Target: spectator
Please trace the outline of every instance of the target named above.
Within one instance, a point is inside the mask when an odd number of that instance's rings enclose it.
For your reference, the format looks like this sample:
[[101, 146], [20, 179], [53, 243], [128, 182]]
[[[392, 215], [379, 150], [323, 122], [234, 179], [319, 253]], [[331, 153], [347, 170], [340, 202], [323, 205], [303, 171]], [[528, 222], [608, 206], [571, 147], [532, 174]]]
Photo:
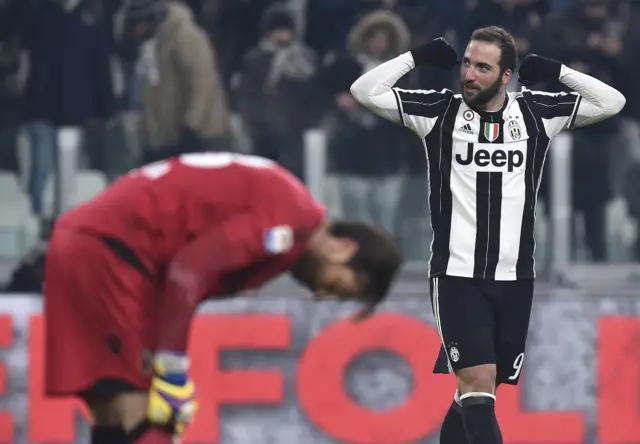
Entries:
[[410, 28], [414, 44], [423, 43], [440, 36], [445, 36], [461, 53], [464, 48], [459, 46], [466, 44], [467, 23], [469, 19], [468, 14], [460, 13], [467, 8], [468, 0], [394, 0], [391, 5], [382, 3], [388, 8], [392, 6], [394, 11], [402, 16]]
[[[625, 13], [628, 29], [625, 38], [620, 59], [622, 66], [618, 71], [623, 92], [628, 99], [625, 109], [627, 115], [622, 127], [623, 131], [623, 146], [628, 146], [628, 154], [623, 161], [620, 169], [623, 180], [623, 195], [627, 200], [630, 216], [634, 219], [636, 226], [640, 228], [640, 91], [637, 87], [637, 74], [640, 69], [640, 59], [637, 55], [640, 42], [640, 30], [636, 25], [640, 17], [640, 6], [637, 2], [626, 5]], [[637, 231], [633, 252], [633, 259], [640, 262], [640, 230]]]
[[199, 19], [200, 24], [205, 28], [217, 50], [219, 67], [224, 80], [225, 90], [229, 90], [233, 73], [240, 69], [244, 55], [257, 44], [261, 37], [260, 32], [260, 22], [265, 10], [279, 0], [201, 0], [201, 5]]
[[137, 61], [136, 71], [140, 78], [143, 110], [141, 120], [144, 146], [141, 163], [147, 163], [182, 153], [210, 149], [226, 149], [229, 132], [229, 115], [226, 98], [216, 63], [214, 51], [205, 33], [194, 21], [192, 13], [186, 6], [178, 2], [159, 0], [131, 0], [125, 11], [125, 29], [122, 45]]
[[307, 0], [306, 30], [305, 41], [322, 57], [329, 51], [343, 48], [350, 28], [354, 25], [358, 18], [360, 7], [359, 1], [349, 0]]
[[294, 21], [290, 12], [284, 5], [276, 4], [266, 10], [262, 23], [262, 39], [259, 45], [246, 54], [237, 80], [236, 93], [236, 107], [251, 135], [254, 153], [277, 161], [303, 180], [303, 131], [317, 122], [318, 113], [317, 76], [317, 62], [315, 53], [303, 44], [296, 35]]
[[[20, 118], [21, 96], [21, 87], [18, 73], [20, 68], [20, 45], [18, 35], [8, 33], [0, 36], [0, 170], [9, 170], [17, 172], [18, 168], [16, 144]], [[9, 13], [10, 1], [2, 0], [0, 4], [0, 15]]]
[[[616, 73], [622, 46], [620, 30], [615, 24], [615, 19], [608, 4], [577, 2], [546, 23], [539, 31], [536, 43], [540, 52], [556, 58], [574, 69], [594, 76], [611, 85], [615, 85]], [[618, 116], [596, 125], [575, 131], [574, 138], [572, 185], [574, 212], [583, 215], [585, 229], [586, 245], [592, 260], [603, 261], [607, 259], [606, 230], [606, 206], [612, 196], [612, 184], [614, 180], [610, 173], [610, 167], [612, 156], [620, 155], [614, 151], [618, 147], [620, 120]], [[563, 42], [562, 46], [556, 43]]]
[[22, 39], [29, 56], [29, 68], [24, 101], [24, 119], [32, 153], [29, 186], [34, 212], [40, 214], [42, 207], [42, 194], [47, 178], [53, 169], [56, 156], [57, 131], [58, 127], [75, 127], [80, 131], [89, 120], [95, 117], [106, 119], [111, 117], [113, 112], [113, 97], [108, 55], [108, 36], [99, 13], [88, 0], [35, 0], [30, 3], [21, 28]]
[[324, 78], [328, 93], [333, 98], [332, 111], [335, 123], [330, 143], [332, 161], [334, 170], [339, 179], [345, 217], [365, 221], [372, 221], [391, 233], [395, 232], [398, 205], [401, 197], [403, 172], [406, 168], [404, 144], [404, 129], [380, 118], [358, 104], [350, 93], [350, 86], [360, 75], [409, 48], [410, 36], [406, 24], [397, 14], [387, 11], [376, 11], [364, 16], [349, 33], [348, 51], [331, 53], [325, 60]]

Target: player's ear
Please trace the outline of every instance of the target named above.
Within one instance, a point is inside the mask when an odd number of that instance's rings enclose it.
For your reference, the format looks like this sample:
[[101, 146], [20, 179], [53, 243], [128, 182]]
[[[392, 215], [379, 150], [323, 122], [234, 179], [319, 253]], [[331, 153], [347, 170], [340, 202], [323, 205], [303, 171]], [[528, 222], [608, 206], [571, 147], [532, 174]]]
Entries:
[[511, 69], [506, 69], [502, 75], [501, 83], [504, 85], [508, 84], [511, 79], [513, 72]]
[[330, 260], [335, 263], [346, 263], [355, 255], [359, 248], [359, 244], [352, 239], [347, 237], [332, 237], [329, 250]]

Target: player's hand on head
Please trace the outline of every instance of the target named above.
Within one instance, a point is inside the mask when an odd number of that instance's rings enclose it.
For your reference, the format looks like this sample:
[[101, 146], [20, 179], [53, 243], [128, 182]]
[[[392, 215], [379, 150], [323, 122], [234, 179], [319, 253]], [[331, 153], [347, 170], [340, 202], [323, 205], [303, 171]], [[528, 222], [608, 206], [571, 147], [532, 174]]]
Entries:
[[156, 353], [154, 360], [154, 375], [149, 393], [147, 415], [148, 419], [153, 425], [174, 427], [175, 434], [180, 436], [184, 433], [185, 429], [193, 420], [197, 407], [195, 385], [187, 373], [189, 365], [189, 360], [187, 356], [181, 353], [161, 352]]
[[560, 62], [533, 53], [527, 55], [522, 62], [518, 70], [519, 82], [527, 87], [541, 82], [559, 80], [562, 65]]
[[444, 37], [439, 37], [425, 44], [419, 46], [411, 50], [412, 55], [416, 66], [422, 64], [427, 64], [436, 67], [446, 69], [451, 68], [459, 62], [458, 56], [455, 50]]

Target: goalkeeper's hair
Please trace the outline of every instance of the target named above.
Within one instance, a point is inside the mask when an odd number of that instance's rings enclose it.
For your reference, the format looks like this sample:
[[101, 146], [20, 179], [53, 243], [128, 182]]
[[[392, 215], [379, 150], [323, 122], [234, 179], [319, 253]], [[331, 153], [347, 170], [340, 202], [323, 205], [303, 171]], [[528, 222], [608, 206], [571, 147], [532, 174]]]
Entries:
[[384, 231], [361, 222], [353, 221], [334, 221], [330, 231], [334, 236], [349, 238], [358, 244], [358, 250], [348, 264], [364, 279], [364, 291], [363, 298], [368, 304], [369, 312], [373, 312], [375, 308], [387, 295], [393, 282], [397, 275], [404, 260], [401, 249], [397, 246], [392, 237]]
[[503, 28], [496, 26], [491, 26], [477, 29], [473, 32], [470, 41], [480, 41], [497, 45], [501, 50], [501, 56], [499, 65], [502, 72], [510, 70], [514, 73], [518, 62], [518, 53], [513, 35]]

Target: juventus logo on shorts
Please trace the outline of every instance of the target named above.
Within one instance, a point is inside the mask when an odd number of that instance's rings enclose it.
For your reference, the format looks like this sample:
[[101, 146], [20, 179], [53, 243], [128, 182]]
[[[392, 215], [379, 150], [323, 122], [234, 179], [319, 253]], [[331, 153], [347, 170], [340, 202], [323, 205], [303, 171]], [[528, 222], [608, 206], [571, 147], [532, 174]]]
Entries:
[[460, 358], [460, 354], [458, 350], [455, 346], [452, 346], [450, 349], [450, 357], [453, 362], [458, 362], [459, 358]]

